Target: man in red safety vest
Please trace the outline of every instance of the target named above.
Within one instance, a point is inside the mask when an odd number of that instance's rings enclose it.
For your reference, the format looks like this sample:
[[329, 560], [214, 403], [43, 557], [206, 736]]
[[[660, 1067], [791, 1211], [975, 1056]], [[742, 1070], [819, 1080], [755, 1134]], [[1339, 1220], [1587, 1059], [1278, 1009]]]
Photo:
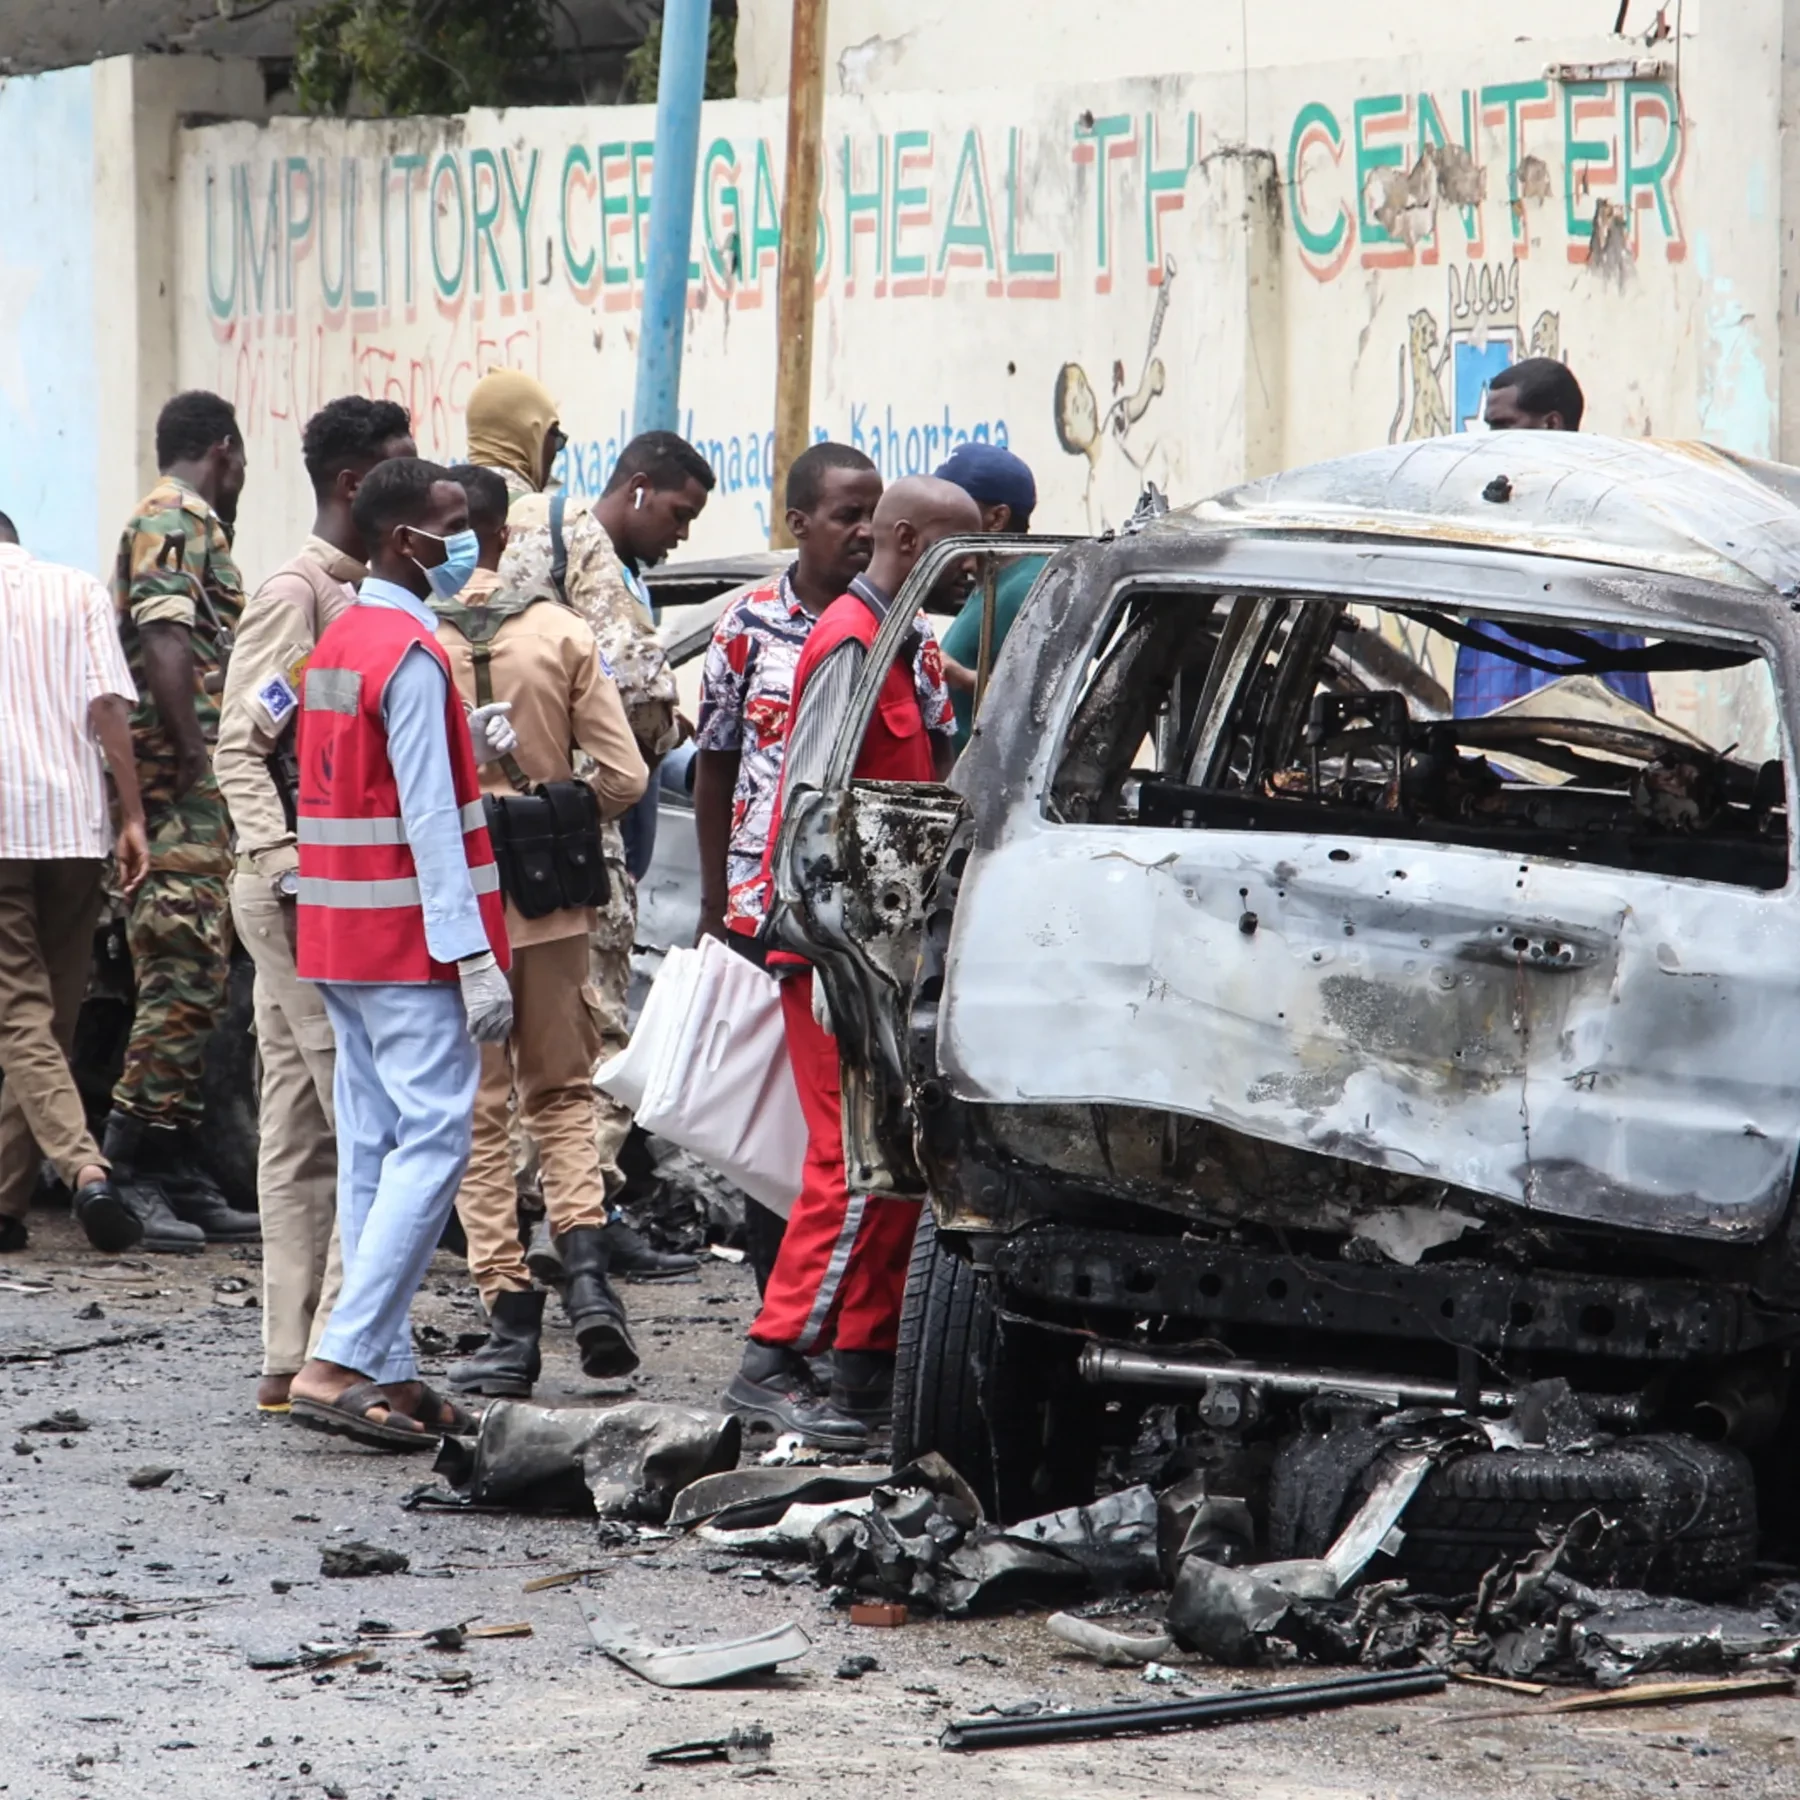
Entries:
[[[919, 1207], [894, 1196], [849, 1192], [844, 1161], [837, 1039], [815, 1014], [814, 978], [803, 959], [775, 949], [767, 962], [779, 978], [787, 1045], [809, 1137], [803, 1181], [738, 1372], [726, 1391], [726, 1406], [829, 1448], [858, 1448], [888, 1419], [899, 1314]], [[863, 664], [903, 582], [926, 551], [946, 536], [983, 531], [981, 508], [962, 488], [937, 478], [915, 476], [888, 487], [873, 515], [874, 551], [869, 565], [814, 623], [796, 667], [780, 794], [820, 782]], [[916, 657], [911, 633], [889, 668], [852, 772], [855, 780], [926, 782], [943, 779], [954, 760], [954, 721], [930, 624], [921, 614], [914, 628], [927, 640]], [[814, 1396], [806, 1358], [833, 1349], [833, 1377], [828, 1400]], [[951, 564], [945, 584], [966, 592], [973, 558]], [[771, 871], [782, 818], [778, 797], [765, 854], [765, 881]], [[920, 692], [920, 670], [931, 691]]]
[[454, 597], [472, 574], [478, 554], [464, 490], [434, 463], [397, 457], [372, 470], [354, 496], [353, 521], [371, 556], [357, 599], [321, 635], [301, 678], [299, 728], [297, 974], [319, 985], [338, 1045], [334, 1079], [343, 1285], [326, 1332], [290, 1386], [294, 1421], [395, 1450], [430, 1447], [440, 1433], [473, 1430], [474, 1419], [418, 1381], [407, 1313], [450, 1211], [469, 1158], [480, 1043], [504, 1041], [511, 1027], [508, 941], [498, 875], [484, 820], [477, 768], [515, 745], [503, 705], [465, 714], [425, 596]]

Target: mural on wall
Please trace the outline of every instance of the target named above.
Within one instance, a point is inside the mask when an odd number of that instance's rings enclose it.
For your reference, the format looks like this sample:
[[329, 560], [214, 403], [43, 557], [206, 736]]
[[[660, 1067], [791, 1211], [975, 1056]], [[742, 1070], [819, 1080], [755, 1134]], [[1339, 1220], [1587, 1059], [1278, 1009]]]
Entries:
[[[1564, 343], [1567, 325], [1636, 307], [1650, 330], [1693, 299], [1681, 190], [1684, 133], [1670, 82], [1513, 80], [1394, 93], [1319, 93], [1320, 76], [1282, 71], [1250, 136], [1273, 147], [1284, 187], [1272, 265], [1228, 293], [1210, 285], [1230, 218], [1203, 215], [1195, 170], [1240, 131], [1242, 89], [1228, 78], [1172, 77], [1006, 95], [887, 95], [829, 103], [816, 259], [814, 430], [862, 447], [889, 478], [932, 468], [965, 439], [1009, 444], [1035, 466], [1044, 529], [1095, 529], [1122, 521], [1146, 479], [1182, 502], [1243, 475], [1243, 377], [1201, 366], [1209, 310], [1240, 309], [1254, 281], [1278, 288], [1286, 388], [1323, 381], [1335, 403], [1296, 411], [1271, 438], [1287, 461], [1468, 424], [1493, 371], [1538, 341]], [[184, 290], [179, 354], [183, 380], [226, 392], [244, 415], [254, 466], [241, 537], [252, 572], [285, 554], [307, 521], [296, 442], [302, 421], [330, 396], [353, 388], [407, 404], [426, 454], [457, 455], [468, 389], [488, 366], [526, 367], [558, 393], [570, 442], [558, 474], [576, 497], [597, 493], [628, 433], [654, 164], [651, 108], [471, 114], [467, 120], [212, 126], [184, 133], [181, 165]], [[681, 425], [718, 469], [719, 487], [693, 538], [695, 552], [731, 552], [763, 539], [769, 518], [782, 105], [732, 100], [705, 109], [689, 290]], [[1353, 284], [1385, 321], [1366, 360]], [[1389, 319], [1405, 322], [1396, 383]]]
[[1448, 295], [1442, 321], [1428, 306], [1411, 312], [1399, 360], [1399, 397], [1387, 441], [1408, 441], [1469, 430], [1483, 421], [1488, 384], [1503, 368], [1526, 357], [1561, 358], [1561, 322], [1558, 312], [1539, 311], [1528, 332], [1521, 325], [1520, 300], [1521, 262], [1514, 262], [1448, 270]]
[[1090, 379], [1079, 361], [1064, 362], [1057, 374], [1051, 403], [1057, 441], [1064, 453], [1083, 458], [1088, 466], [1082, 502], [1086, 530], [1094, 533], [1123, 523], [1147, 485], [1167, 491], [1167, 459], [1155, 435], [1134, 431], [1167, 388], [1167, 368], [1157, 353], [1176, 274], [1175, 257], [1167, 253], [1136, 385], [1127, 393], [1126, 364], [1118, 358], [1112, 363], [1112, 400], [1103, 414]]

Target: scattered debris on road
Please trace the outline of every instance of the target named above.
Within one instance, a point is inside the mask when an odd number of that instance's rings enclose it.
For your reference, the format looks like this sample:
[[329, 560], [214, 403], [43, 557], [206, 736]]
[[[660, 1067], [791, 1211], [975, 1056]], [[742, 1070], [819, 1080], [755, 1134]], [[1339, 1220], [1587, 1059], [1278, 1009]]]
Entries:
[[410, 1567], [410, 1559], [405, 1553], [356, 1540], [341, 1545], [324, 1547], [321, 1552], [320, 1574], [326, 1578], [339, 1579], [359, 1578], [406, 1572]]
[[680, 1766], [722, 1762], [737, 1764], [764, 1764], [770, 1759], [774, 1735], [762, 1725], [754, 1724], [735, 1729], [725, 1736], [670, 1746], [649, 1752], [647, 1760], [654, 1765]]
[[642, 1678], [662, 1687], [687, 1688], [708, 1686], [774, 1670], [779, 1664], [799, 1659], [812, 1651], [812, 1641], [797, 1623], [792, 1622], [749, 1637], [705, 1644], [656, 1646], [636, 1637], [636, 1628], [582, 1608], [593, 1642], [608, 1656]]

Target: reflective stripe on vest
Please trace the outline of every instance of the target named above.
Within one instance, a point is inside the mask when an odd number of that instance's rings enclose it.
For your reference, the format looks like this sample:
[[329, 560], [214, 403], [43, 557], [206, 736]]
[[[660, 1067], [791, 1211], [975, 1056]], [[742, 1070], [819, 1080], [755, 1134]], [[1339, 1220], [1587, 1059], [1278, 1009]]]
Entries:
[[[340, 847], [395, 846], [408, 844], [402, 818], [389, 816], [350, 819], [303, 816], [296, 821], [296, 839], [301, 844]], [[486, 823], [483, 801], [478, 799], [461, 807], [458, 812], [459, 827], [465, 834]]]
[[[423, 904], [419, 880], [409, 877], [380, 880], [354, 880], [301, 876], [298, 880], [298, 904], [340, 910], [374, 910]], [[494, 863], [470, 866], [468, 872], [473, 890], [477, 896], [498, 891], [499, 885], [498, 868]]]

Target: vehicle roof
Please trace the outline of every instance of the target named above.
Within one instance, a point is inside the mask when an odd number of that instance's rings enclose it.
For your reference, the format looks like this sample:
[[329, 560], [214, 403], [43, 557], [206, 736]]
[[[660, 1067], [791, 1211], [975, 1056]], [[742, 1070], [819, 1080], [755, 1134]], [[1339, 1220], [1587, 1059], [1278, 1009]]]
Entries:
[[1303, 534], [1398, 539], [1552, 555], [1699, 580], [1757, 595], [1800, 594], [1800, 468], [1745, 458], [1704, 443], [1617, 439], [1570, 433], [1513, 431], [1463, 434], [1393, 445], [1255, 480], [1157, 520], [1145, 532]]

